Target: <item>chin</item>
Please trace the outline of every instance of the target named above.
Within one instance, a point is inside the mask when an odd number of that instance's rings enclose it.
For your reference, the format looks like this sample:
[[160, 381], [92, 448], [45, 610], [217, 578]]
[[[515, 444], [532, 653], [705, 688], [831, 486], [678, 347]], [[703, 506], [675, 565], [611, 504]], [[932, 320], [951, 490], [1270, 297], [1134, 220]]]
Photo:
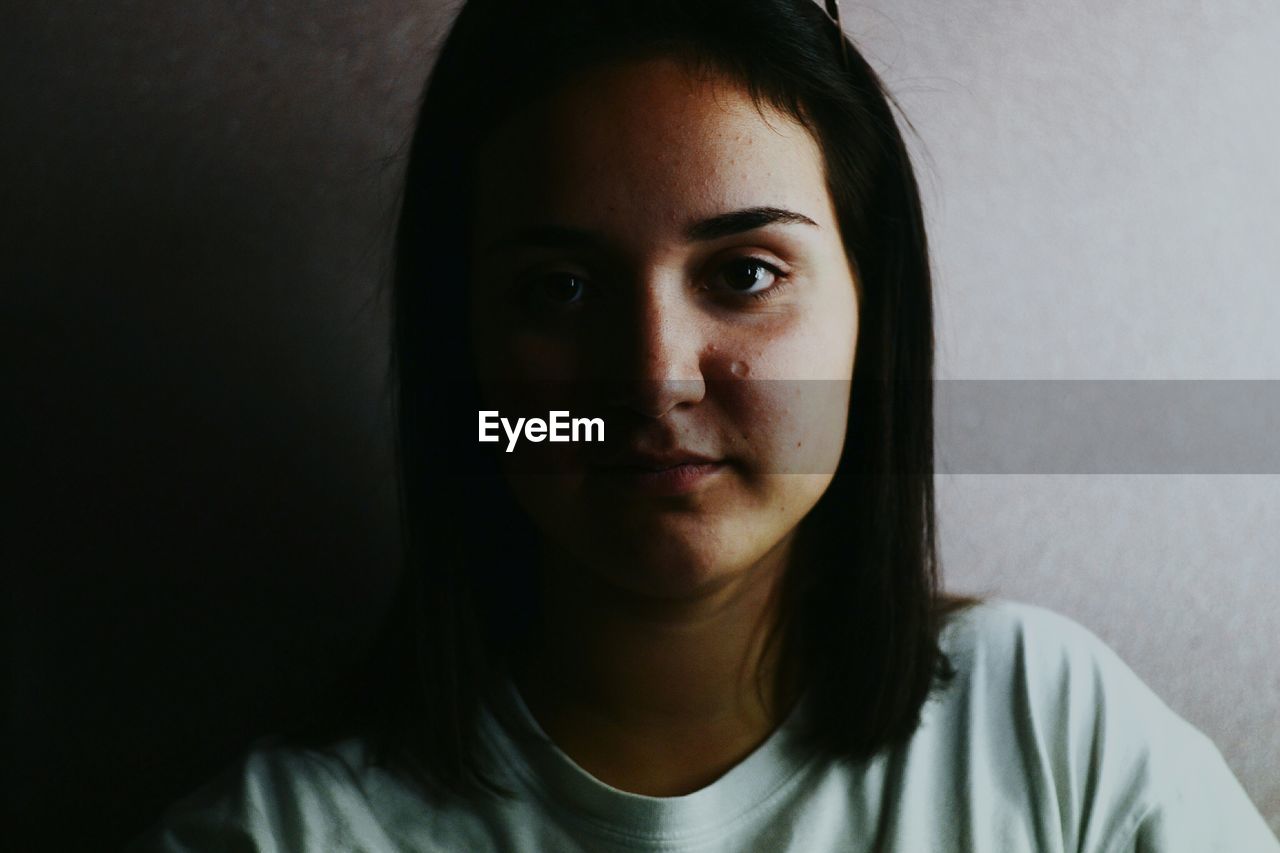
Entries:
[[[549, 541], [583, 571], [615, 589], [639, 596], [667, 599], [688, 599], [711, 593], [749, 574], [785, 540], [799, 513], [779, 513], [773, 508], [784, 502], [800, 510], [808, 505], [786, 490], [757, 492], [733, 480], [686, 496], [659, 498], [616, 494], [569, 487], [547, 488], [545, 481], [513, 482], [520, 503]], [[794, 491], [795, 477], [766, 479], [764, 486], [786, 485]]]
[[662, 553], [636, 553], [624, 562], [607, 567], [608, 581], [615, 586], [635, 594], [654, 598], [677, 599], [696, 597], [714, 589], [733, 575], [732, 571], [710, 559], [695, 559]]
[[596, 570], [610, 584], [632, 593], [659, 598], [690, 598], [710, 592], [744, 574], [762, 557], [767, 548], [752, 548], [752, 542], [730, 536], [717, 525], [704, 519], [684, 523], [668, 519], [669, 523], [646, 525], [647, 530], [610, 530], [605, 525], [595, 528], [600, 533], [584, 546], [584, 562]]

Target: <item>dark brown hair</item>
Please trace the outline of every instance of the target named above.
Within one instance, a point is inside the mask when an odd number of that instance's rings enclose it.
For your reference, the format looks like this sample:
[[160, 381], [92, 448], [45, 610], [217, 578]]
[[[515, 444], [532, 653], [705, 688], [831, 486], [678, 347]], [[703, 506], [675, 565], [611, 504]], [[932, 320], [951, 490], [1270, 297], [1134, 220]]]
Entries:
[[769, 104], [807, 126], [820, 147], [845, 249], [859, 282], [860, 327], [848, 431], [840, 466], [827, 492], [801, 525], [808, 558], [790, 568], [784, 585], [783, 665], [809, 692], [814, 710], [810, 737], [831, 755], [859, 758], [911, 736], [929, 693], [949, 672], [937, 640], [948, 606], [939, 595], [934, 516], [932, 408], [933, 334], [930, 264], [917, 183], [888, 95], [871, 67], [813, 0], [549, 0], [534, 4], [500, 0], [471, 0], [463, 6], [429, 77], [410, 151], [395, 250], [393, 366], [396, 384], [405, 564], [400, 590], [379, 652], [386, 690], [370, 703], [381, 711], [375, 730], [378, 761], [407, 770], [431, 792], [468, 794], [484, 786], [476, 761], [476, 716], [506, 651], [519, 638], [538, 602], [532, 564], [538, 535], [507, 494], [500, 477], [470, 441], [441, 424], [441, 413], [478, 409], [469, 369], [467, 248], [474, 151], [514, 111], [596, 65], [662, 55], [743, 83], [758, 105]]

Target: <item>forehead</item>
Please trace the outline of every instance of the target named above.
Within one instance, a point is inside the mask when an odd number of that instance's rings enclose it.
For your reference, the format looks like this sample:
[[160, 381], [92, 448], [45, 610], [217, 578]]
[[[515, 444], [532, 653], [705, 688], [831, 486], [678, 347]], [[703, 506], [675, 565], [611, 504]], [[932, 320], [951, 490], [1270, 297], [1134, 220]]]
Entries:
[[478, 154], [475, 236], [489, 236], [536, 220], [617, 229], [636, 239], [654, 239], [679, 230], [689, 220], [756, 205], [796, 209], [817, 220], [832, 219], [821, 151], [808, 131], [788, 115], [752, 100], [745, 87], [724, 77], [694, 76], [677, 60], [661, 58], [596, 69], [516, 114], [497, 130]]

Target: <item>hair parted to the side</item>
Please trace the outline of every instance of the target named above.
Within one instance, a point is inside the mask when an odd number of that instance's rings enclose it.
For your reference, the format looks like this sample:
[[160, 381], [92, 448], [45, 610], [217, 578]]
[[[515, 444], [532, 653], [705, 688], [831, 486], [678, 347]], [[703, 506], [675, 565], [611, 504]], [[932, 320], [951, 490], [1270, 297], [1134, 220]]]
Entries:
[[939, 593], [934, 521], [932, 405], [933, 329], [929, 256], [917, 183], [886, 90], [851, 42], [843, 68], [840, 34], [815, 0], [548, 0], [533, 5], [506, 0], [471, 0], [462, 7], [428, 80], [411, 146], [397, 234], [393, 304], [393, 349], [405, 566], [398, 595], [379, 649], [384, 691], [368, 702], [378, 715], [372, 729], [375, 761], [405, 771], [431, 795], [471, 795], [492, 788], [478, 763], [476, 717], [508, 648], [519, 638], [538, 602], [532, 567], [538, 536], [487, 459], [434, 415], [479, 408], [469, 362], [467, 248], [474, 156], [487, 135], [516, 110], [594, 66], [667, 55], [698, 71], [725, 76], [745, 86], [759, 105], [773, 107], [803, 123], [819, 142], [845, 248], [858, 281], [859, 337], [845, 451], [831, 486], [801, 526], [806, 559], [791, 568], [783, 585], [782, 663], [813, 700], [811, 739], [833, 756], [862, 757], [911, 735], [931, 689], [949, 674], [937, 637], [951, 605]]

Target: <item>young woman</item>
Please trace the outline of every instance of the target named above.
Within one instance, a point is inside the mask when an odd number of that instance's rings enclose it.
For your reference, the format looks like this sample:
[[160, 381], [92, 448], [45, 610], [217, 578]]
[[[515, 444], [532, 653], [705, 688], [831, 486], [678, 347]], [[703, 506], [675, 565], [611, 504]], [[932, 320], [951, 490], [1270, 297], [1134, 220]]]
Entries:
[[[932, 485], [932, 330], [929, 262], [916, 181], [886, 93], [830, 14], [810, 0], [470, 0], [461, 11], [428, 82], [409, 162], [397, 244], [395, 340], [407, 571], [382, 649], [382, 684], [359, 731], [324, 748], [266, 742], [233, 775], [176, 808], [143, 846], [147, 849], [380, 850], [1087, 851], [1280, 849], [1210, 742], [1166, 708], [1097, 638], [1065, 619], [1027, 605], [948, 601], [937, 592]], [[602, 426], [603, 435], [548, 441], [556, 411]]]

